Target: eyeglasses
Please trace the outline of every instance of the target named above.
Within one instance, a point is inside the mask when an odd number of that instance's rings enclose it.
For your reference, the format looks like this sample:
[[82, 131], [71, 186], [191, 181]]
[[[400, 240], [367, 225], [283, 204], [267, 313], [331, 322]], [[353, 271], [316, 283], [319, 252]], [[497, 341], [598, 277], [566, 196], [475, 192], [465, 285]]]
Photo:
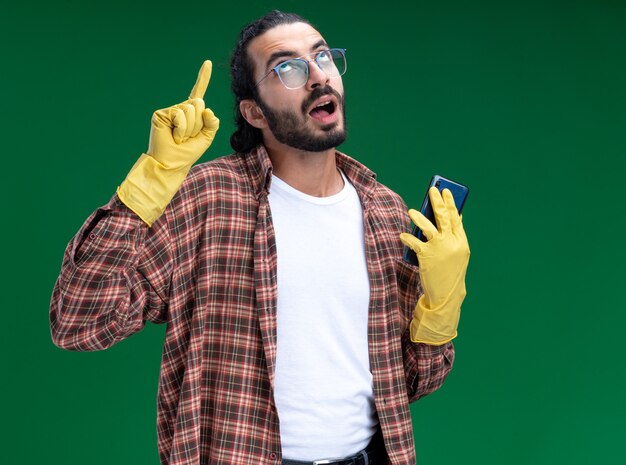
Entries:
[[[344, 75], [347, 69], [346, 58], [345, 54], [346, 49], [333, 48], [317, 52], [300, 57], [287, 60], [270, 69], [255, 85], [257, 86], [273, 72], [277, 74], [283, 85], [288, 89], [296, 89], [302, 87], [308, 82], [309, 76], [309, 63], [315, 61], [319, 68], [329, 77], [338, 77]], [[313, 56], [313, 59], [308, 60], [303, 57]]]

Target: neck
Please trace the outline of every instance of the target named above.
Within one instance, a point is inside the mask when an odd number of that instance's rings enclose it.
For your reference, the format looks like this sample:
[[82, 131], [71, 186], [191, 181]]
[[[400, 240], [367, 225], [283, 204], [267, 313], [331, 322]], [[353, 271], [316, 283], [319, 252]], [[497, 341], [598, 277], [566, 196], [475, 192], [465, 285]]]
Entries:
[[335, 150], [334, 148], [321, 152], [308, 152], [292, 148], [276, 142], [270, 143], [266, 142], [266, 148], [273, 167], [273, 173], [279, 178], [294, 188], [306, 194], [317, 197], [326, 197], [336, 194], [343, 189], [343, 180], [337, 168]]

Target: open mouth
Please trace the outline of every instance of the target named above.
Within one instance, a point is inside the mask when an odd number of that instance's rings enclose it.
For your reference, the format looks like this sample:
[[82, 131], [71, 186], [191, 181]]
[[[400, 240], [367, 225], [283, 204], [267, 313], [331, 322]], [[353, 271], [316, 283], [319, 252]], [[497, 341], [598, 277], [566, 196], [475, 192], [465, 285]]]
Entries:
[[310, 116], [315, 119], [320, 121], [324, 121], [330, 116], [334, 114], [336, 109], [336, 105], [335, 102], [329, 99], [321, 102], [314, 107], [309, 113]]

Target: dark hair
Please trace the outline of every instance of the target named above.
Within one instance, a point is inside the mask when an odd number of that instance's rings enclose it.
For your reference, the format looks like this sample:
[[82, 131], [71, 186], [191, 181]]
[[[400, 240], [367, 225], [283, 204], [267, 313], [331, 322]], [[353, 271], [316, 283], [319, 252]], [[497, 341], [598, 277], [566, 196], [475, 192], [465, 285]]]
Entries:
[[260, 130], [250, 125], [240, 112], [239, 105], [242, 100], [249, 99], [257, 100], [258, 95], [254, 80], [254, 71], [252, 61], [248, 55], [248, 48], [250, 41], [277, 26], [299, 22], [310, 24], [308, 21], [296, 14], [282, 12], [278, 10], [274, 10], [244, 27], [240, 32], [238, 41], [231, 59], [231, 74], [232, 82], [231, 87], [235, 97], [235, 117], [236, 131], [231, 135], [230, 144], [236, 152], [247, 152], [251, 150], [262, 142], [262, 135]]

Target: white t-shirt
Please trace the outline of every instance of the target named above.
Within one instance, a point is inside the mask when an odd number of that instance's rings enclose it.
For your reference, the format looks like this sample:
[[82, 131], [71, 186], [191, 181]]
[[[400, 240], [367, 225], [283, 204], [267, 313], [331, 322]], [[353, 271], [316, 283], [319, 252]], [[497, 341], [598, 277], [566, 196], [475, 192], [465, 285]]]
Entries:
[[329, 197], [313, 197], [298, 191], [274, 175], [269, 192], [269, 200], [276, 237], [278, 269], [277, 351], [274, 395], [279, 417], [283, 458], [311, 461], [317, 459], [345, 457], [364, 449], [374, 433], [378, 423], [373, 402], [373, 386], [368, 353], [368, 325], [369, 283], [365, 254], [362, 208], [356, 191], [343, 174], [344, 184], [342, 191]]

